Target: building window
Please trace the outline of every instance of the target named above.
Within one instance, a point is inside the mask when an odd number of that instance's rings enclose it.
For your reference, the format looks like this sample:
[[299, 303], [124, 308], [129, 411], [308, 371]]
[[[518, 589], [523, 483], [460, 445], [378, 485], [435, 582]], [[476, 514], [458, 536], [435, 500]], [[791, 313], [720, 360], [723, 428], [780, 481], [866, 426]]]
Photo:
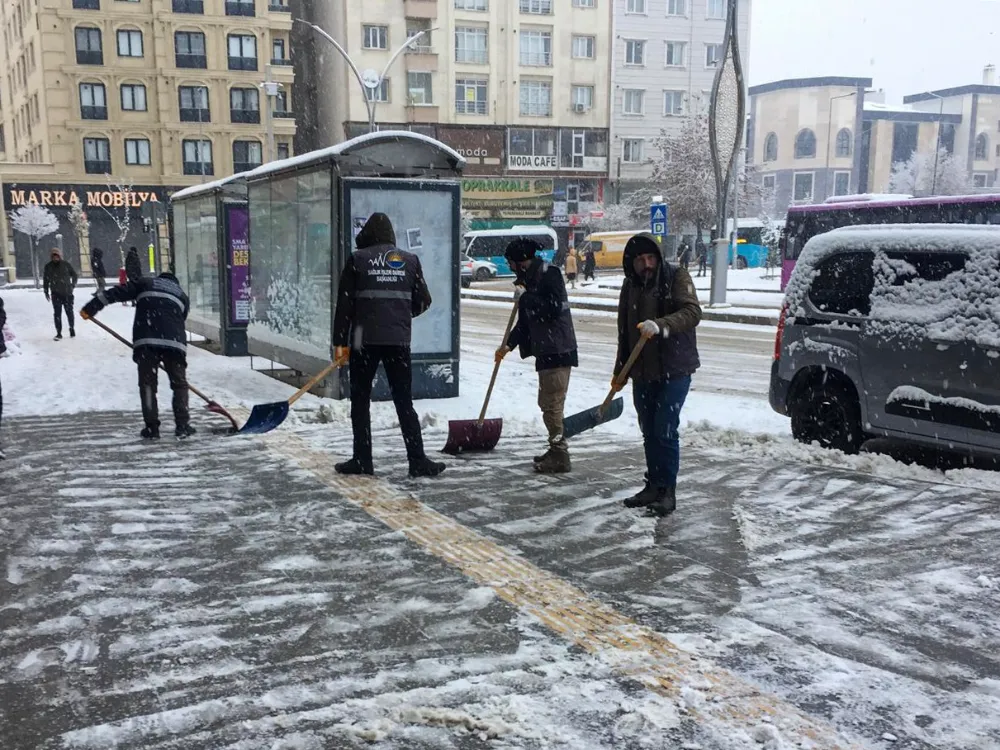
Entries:
[[835, 148], [836, 157], [841, 158], [847, 158], [851, 156], [852, 152], [852, 134], [849, 129], [845, 128], [839, 131], [836, 137]]
[[455, 34], [456, 62], [463, 63], [484, 64], [488, 63], [488, 36], [486, 28], [472, 27], [456, 27]]
[[488, 0], [454, 0], [454, 6], [457, 10], [480, 11], [488, 11]]
[[210, 122], [210, 116], [208, 88], [201, 86], [180, 86], [179, 91], [179, 113], [181, 122]]
[[762, 188], [766, 195], [773, 195], [776, 188], [776, 179], [774, 175], [765, 175], [762, 179]]
[[[84, 65], [103, 65], [103, 58], [101, 33], [99, 29], [77, 27], [75, 31], [75, 40], [77, 64]], [[8, 82], [8, 90], [11, 87]]]
[[277, 159], [286, 159], [290, 157], [290, 144], [282, 142], [277, 144]]
[[238, 140], [233, 142], [232, 148], [233, 156], [233, 166], [234, 172], [243, 172], [254, 168], [262, 164], [262, 145], [259, 141], [253, 140]]
[[125, 158], [126, 164], [131, 165], [147, 166], [151, 164], [151, 156], [150, 141], [147, 139], [125, 139]]
[[255, 16], [255, 7], [254, 0], [225, 0], [225, 13], [229, 16], [242, 16], [251, 17]]
[[205, 35], [200, 32], [175, 32], [175, 64], [177, 68], [200, 69], [207, 68]]
[[552, 117], [552, 84], [548, 81], [529, 81], [521, 80], [520, 85], [520, 115], [527, 116]]
[[625, 45], [625, 64], [632, 66], [643, 66], [645, 63], [645, 42], [637, 40], [626, 40]]
[[644, 112], [644, 91], [637, 89], [625, 89], [623, 92], [623, 114], [630, 115], [642, 115]]
[[277, 92], [274, 99], [274, 106], [273, 115], [276, 117], [290, 117], [291, 114], [288, 103], [288, 92], [283, 90]]
[[554, 129], [530, 128], [510, 128], [509, 159], [511, 169], [529, 168], [542, 166], [551, 169], [557, 169], [558, 163], [557, 151], [558, 131]]
[[84, 138], [84, 156], [85, 172], [88, 174], [109, 174], [111, 171], [110, 144], [108, 138]]
[[665, 47], [665, 65], [671, 67], [680, 67], [684, 66], [686, 44], [682, 42], [666, 42]]
[[707, 9], [707, 17], [713, 19], [724, 20], [726, 17], [727, 4], [726, 0], [708, 0]]
[[973, 187], [979, 189], [988, 188], [988, 175], [984, 173], [977, 173], [973, 175]]
[[380, 103], [389, 101], [390, 89], [389, 78], [384, 76], [376, 88], [373, 89], [369, 88], [366, 89], [369, 101], [380, 102]]
[[623, 140], [623, 148], [622, 159], [624, 163], [631, 164], [638, 164], [642, 162], [643, 140], [637, 139], [627, 138]]
[[369, 49], [388, 50], [388, 27], [379, 25], [363, 25], [363, 48]]
[[685, 92], [678, 90], [664, 92], [664, 99], [663, 114], [667, 116], [679, 116], [684, 114]]
[[607, 131], [599, 130], [562, 130], [560, 146], [561, 160], [561, 167], [567, 169], [582, 169], [600, 171], [607, 169], [608, 145]]
[[551, 33], [539, 31], [522, 31], [520, 37], [520, 64], [524, 66], [552, 66], [552, 54]]
[[79, 88], [81, 107], [81, 119], [90, 120], [107, 120], [108, 115], [107, 111], [106, 92], [104, 84], [98, 83], [80, 83]]
[[433, 104], [432, 86], [432, 74], [428, 72], [408, 71], [407, 76], [408, 102], [411, 105], [429, 105]]
[[118, 30], [117, 35], [118, 56], [123, 57], [135, 57], [139, 58], [143, 57], [143, 43], [142, 32], [137, 30]]
[[255, 124], [260, 122], [260, 115], [259, 92], [256, 88], [232, 88], [230, 94], [231, 123]]
[[421, 53], [431, 53], [433, 50], [432, 40], [433, 30], [431, 23], [428, 19], [407, 19], [406, 37], [408, 41], [420, 35], [418, 39], [407, 47], [408, 52]]
[[463, 79], [456, 79], [455, 99], [456, 114], [473, 115], [488, 115], [488, 81], [484, 79]]
[[230, 70], [256, 71], [258, 67], [257, 58], [257, 41], [255, 35], [233, 34], [228, 36], [228, 66]]
[[552, 12], [552, 0], [520, 0], [520, 12], [523, 13], [541, 15], [550, 15]]
[[596, 8], [596, 0], [573, 0], [573, 7], [578, 8]]
[[574, 110], [578, 112], [584, 112], [593, 109], [594, 93], [594, 87], [587, 85], [576, 85], [572, 87], [572, 102]]
[[593, 59], [595, 56], [595, 38], [592, 36], [573, 36], [572, 41], [572, 57], [580, 59]]
[[707, 68], [710, 67], [715, 67], [719, 64], [722, 54], [722, 44], [705, 44], [706, 53], [705, 64]]
[[146, 87], [142, 84], [122, 84], [120, 88], [120, 93], [121, 107], [123, 111], [147, 111]]
[[848, 195], [850, 192], [850, 184], [851, 172], [836, 172], [834, 175], [834, 195], [840, 196], [843, 195]]
[[91, 10], [100, 10], [100, 0], [73, 0], [72, 6], [74, 9]]
[[938, 144], [938, 148], [943, 148], [949, 155], [954, 153], [955, 144], [956, 126], [951, 123], [943, 123], [939, 125]]
[[281, 38], [272, 40], [272, 64], [277, 65], [286, 65], [289, 61], [286, 52], [286, 41]]
[[686, 16], [687, 6], [687, 0], [668, 0], [667, 5], [667, 16], [679, 16], [683, 17]]
[[812, 173], [795, 173], [793, 180], [793, 200], [797, 202], [810, 202], [813, 198], [813, 181], [814, 177]]
[[214, 167], [212, 159], [212, 145], [210, 140], [182, 140], [183, 162], [183, 174], [188, 175], [214, 175]]
[[626, 13], [631, 14], [646, 14], [646, 0], [627, 0], [626, 5]]
[[816, 138], [814, 132], [809, 129], [804, 129], [796, 135], [794, 151], [794, 159], [816, 158]]
[[976, 137], [975, 148], [975, 160], [980, 161], [986, 160], [988, 158], [989, 148], [989, 141], [988, 137], [985, 133], [981, 133]]
[[204, 4], [203, 0], [172, 0], [172, 9], [174, 13], [200, 14], [204, 14]]
[[778, 158], [778, 139], [775, 133], [771, 132], [766, 136], [764, 144], [764, 153], [763, 160], [766, 162], [776, 161]]

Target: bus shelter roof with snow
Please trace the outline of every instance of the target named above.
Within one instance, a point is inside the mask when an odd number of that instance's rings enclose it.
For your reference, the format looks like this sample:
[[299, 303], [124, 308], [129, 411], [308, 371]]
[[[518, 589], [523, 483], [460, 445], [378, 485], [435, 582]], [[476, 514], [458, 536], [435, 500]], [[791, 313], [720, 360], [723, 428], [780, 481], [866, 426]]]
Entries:
[[226, 356], [242, 356], [248, 354], [246, 330], [250, 317], [250, 292], [249, 281], [247, 189], [243, 173], [173, 192], [170, 198], [170, 214], [172, 261], [174, 272], [190, 299], [190, 310], [186, 326], [188, 330], [218, 344]]
[[[246, 174], [249, 208], [252, 311], [248, 332], [248, 351], [305, 373], [319, 372], [332, 358], [333, 325], [339, 277], [361, 227], [372, 213], [385, 212], [393, 223], [398, 247], [418, 255], [433, 299], [432, 307], [413, 322], [413, 396], [418, 399], [457, 397], [459, 384], [460, 178], [465, 162], [457, 152], [429, 137], [406, 131], [386, 131], [356, 137], [337, 145], [264, 165]], [[346, 372], [324, 384], [326, 394], [336, 399], [350, 395]], [[380, 369], [373, 396], [382, 400], [389, 396], [384, 374]]]

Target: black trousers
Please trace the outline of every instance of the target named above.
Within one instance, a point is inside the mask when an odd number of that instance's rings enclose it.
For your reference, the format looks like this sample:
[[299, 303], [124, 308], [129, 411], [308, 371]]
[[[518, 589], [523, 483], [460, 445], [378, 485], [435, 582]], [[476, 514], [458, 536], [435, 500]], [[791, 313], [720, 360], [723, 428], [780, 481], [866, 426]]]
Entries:
[[380, 362], [384, 367], [399, 421], [408, 459], [414, 461], [425, 457], [419, 419], [412, 403], [412, 372], [410, 347], [397, 346], [368, 346], [358, 350], [352, 350], [350, 360], [351, 411], [354, 445], [354, 458], [362, 462], [370, 463], [372, 459], [372, 442], [370, 409], [373, 383]]
[[62, 312], [65, 311], [68, 325], [70, 331], [74, 330], [73, 306], [74, 298], [72, 295], [64, 296], [53, 293], [51, 296], [51, 301], [53, 308], [55, 327], [57, 334], [61, 335], [62, 331]]
[[172, 403], [175, 425], [180, 426], [187, 425], [190, 420], [188, 387], [186, 377], [186, 356], [183, 352], [147, 347], [136, 348], [134, 357], [138, 368], [138, 376], [143, 418], [147, 426], [159, 426], [157, 395], [158, 379], [158, 370], [161, 365], [167, 373], [172, 391]]

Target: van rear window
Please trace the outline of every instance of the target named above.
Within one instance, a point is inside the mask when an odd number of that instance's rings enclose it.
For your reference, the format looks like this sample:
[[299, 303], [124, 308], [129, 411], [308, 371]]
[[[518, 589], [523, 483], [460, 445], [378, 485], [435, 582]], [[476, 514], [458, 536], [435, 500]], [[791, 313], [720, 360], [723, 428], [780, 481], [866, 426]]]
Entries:
[[870, 252], [850, 252], [836, 255], [825, 260], [818, 267], [810, 288], [809, 297], [815, 307], [822, 312], [841, 315], [858, 315], [867, 316], [871, 311], [871, 295], [874, 285], [874, 254]]

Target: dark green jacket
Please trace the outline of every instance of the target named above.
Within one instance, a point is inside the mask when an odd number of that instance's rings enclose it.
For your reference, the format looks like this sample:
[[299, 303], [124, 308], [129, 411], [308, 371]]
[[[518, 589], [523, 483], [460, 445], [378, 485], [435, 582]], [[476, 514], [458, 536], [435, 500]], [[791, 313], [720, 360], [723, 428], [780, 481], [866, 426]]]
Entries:
[[43, 281], [44, 294], [65, 298], [72, 297], [77, 281], [77, 274], [72, 265], [62, 259], [48, 262], [44, 268]]

